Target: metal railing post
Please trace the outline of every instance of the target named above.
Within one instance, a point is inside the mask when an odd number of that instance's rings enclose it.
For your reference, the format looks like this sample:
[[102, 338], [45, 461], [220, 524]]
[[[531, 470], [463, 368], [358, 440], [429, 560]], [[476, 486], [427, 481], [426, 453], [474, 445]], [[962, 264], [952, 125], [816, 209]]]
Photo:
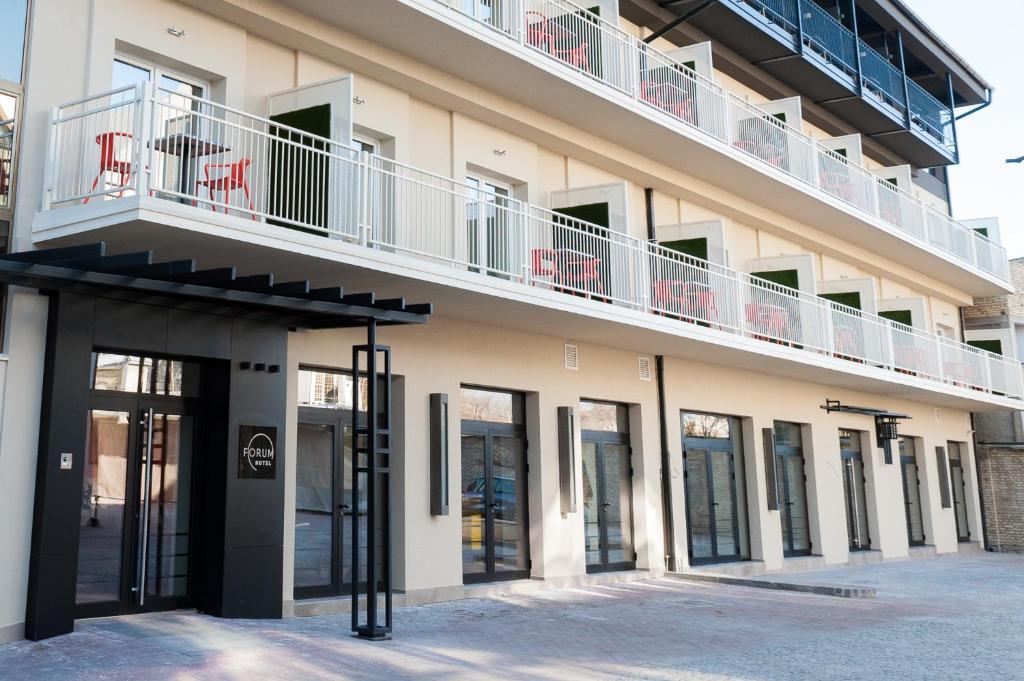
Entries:
[[60, 107], [52, 107], [49, 113], [48, 146], [44, 169], [44, 189], [41, 199], [41, 211], [49, 210], [52, 204], [54, 189], [54, 178], [59, 156], [57, 140], [60, 114]]
[[371, 227], [370, 222], [369, 171], [370, 157], [369, 152], [364, 150], [359, 153], [357, 197], [359, 206], [357, 224], [359, 244], [364, 247], [369, 245]]
[[136, 119], [134, 125], [136, 155], [134, 168], [136, 175], [136, 191], [139, 196], [148, 196], [151, 190], [151, 182], [153, 143], [150, 132], [155, 129], [153, 118], [155, 111], [155, 91], [152, 83], [147, 81], [139, 84], [136, 90]]

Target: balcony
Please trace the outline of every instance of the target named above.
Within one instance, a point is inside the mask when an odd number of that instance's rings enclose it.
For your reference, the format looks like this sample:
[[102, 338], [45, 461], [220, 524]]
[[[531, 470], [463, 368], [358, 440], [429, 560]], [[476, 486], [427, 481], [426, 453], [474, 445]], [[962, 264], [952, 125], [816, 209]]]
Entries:
[[[919, 168], [946, 165], [959, 161], [953, 125], [953, 112], [948, 102], [941, 102], [910, 79], [886, 57], [863, 41], [813, 0], [723, 0], [694, 16], [692, 22], [703, 31], [727, 45], [799, 91], [803, 95], [829, 109], [867, 135], [884, 138], [884, 144]], [[680, 13], [689, 11], [699, 0], [688, 0], [674, 5]]]
[[[560, 323], [609, 335], [609, 322], [651, 329], [704, 361], [726, 351], [722, 361], [819, 381], [836, 374], [843, 385], [943, 399], [1007, 406], [1024, 399], [1024, 374], [1016, 361], [789, 289], [528, 203], [480, 191], [478, 187], [421, 170], [237, 110], [144, 84], [69, 103], [56, 109], [51, 126], [43, 209], [35, 220], [36, 239], [98, 236], [96, 231], [121, 221], [126, 227], [114, 241], [127, 248], [188, 242], [194, 253], [197, 234], [222, 234], [235, 260], [240, 249], [262, 240], [261, 257], [290, 263], [308, 278], [317, 258], [335, 252], [353, 254], [365, 270], [416, 279], [425, 287], [445, 278], [464, 295], [487, 296], [491, 290], [524, 303], [519, 308], [549, 333]], [[512, 317], [490, 300], [476, 305], [473, 317], [493, 313], [506, 322]], [[699, 342], [680, 346], [679, 337]]]
[[[754, 162], [765, 174], [781, 173], [798, 182], [803, 191], [823, 195], [844, 210], [913, 245], [986, 279], [988, 294], [1007, 291], [1009, 279], [1006, 251], [998, 244], [986, 238], [830, 150], [794, 126], [782, 122], [699, 75], [674, 58], [655, 49], [577, 5], [565, 0], [512, 0], [496, 3], [462, 0], [406, 0], [414, 5], [444, 6], [460, 17], [467, 17], [485, 36], [500, 36], [541, 57], [631, 100], [635, 108], [659, 111], [675, 131], [691, 137], [695, 134], [720, 152]], [[867, 78], [880, 102], [891, 88], [882, 71]], [[912, 117], [922, 127], [939, 128], [942, 118], [923, 112]], [[946, 279], [980, 296], [981, 288], [956, 275]], [[881, 234], [866, 232], [860, 246], [879, 248]], [[905, 262], [916, 269], [928, 267], [919, 250]], [[844, 228], [841, 237], [855, 242], [859, 234]], [[838, 51], [836, 58], [849, 59], [848, 51]], [[915, 90], [917, 101], [931, 96]], [[727, 0], [716, 5], [734, 5], [740, 0]], [[825, 220], [823, 227], [829, 229], [835, 220]], [[887, 249], [895, 258], [900, 249]], [[739, 182], [739, 174], [733, 171], [734, 182]]]

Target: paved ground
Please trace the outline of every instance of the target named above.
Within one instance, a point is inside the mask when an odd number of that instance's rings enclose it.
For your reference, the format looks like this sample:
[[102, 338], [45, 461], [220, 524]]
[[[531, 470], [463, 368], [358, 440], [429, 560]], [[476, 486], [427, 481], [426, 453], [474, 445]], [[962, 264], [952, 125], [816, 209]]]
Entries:
[[599, 587], [547, 591], [533, 595], [443, 603], [396, 610], [396, 639], [382, 644], [351, 639], [346, 616], [266, 621], [226, 621], [185, 612], [91, 621], [80, 624], [77, 633], [40, 643], [20, 642], [0, 646], [0, 680], [197, 679], [488, 679], [694, 679], [702, 681], [770, 679], [901, 679], [1024, 679], [1024, 556], [977, 554], [824, 571], [797, 577], [808, 583], [866, 584], [879, 590], [876, 599], [858, 600], [664, 579]]

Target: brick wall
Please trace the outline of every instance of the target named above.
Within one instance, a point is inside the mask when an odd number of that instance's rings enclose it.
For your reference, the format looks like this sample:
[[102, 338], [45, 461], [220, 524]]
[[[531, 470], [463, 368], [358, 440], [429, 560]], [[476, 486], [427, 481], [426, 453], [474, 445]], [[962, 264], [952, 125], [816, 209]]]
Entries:
[[979, 483], [986, 525], [986, 545], [993, 550], [1008, 552], [1024, 552], [1024, 450], [980, 445], [977, 451], [980, 479]]
[[999, 317], [1015, 316], [1024, 317], [1024, 258], [1010, 260], [1010, 271], [1012, 283], [1016, 293], [996, 296], [975, 298], [974, 305], [970, 307], [964, 308], [964, 320], [983, 319], [989, 319]]

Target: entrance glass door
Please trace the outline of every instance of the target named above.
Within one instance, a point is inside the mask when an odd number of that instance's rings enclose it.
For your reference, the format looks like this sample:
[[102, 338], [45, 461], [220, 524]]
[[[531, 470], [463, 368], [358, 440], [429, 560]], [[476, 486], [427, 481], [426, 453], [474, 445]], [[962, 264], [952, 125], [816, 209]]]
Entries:
[[88, 436], [83, 484], [76, 600], [80, 617], [176, 608], [186, 606], [191, 597], [192, 533], [193, 446], [194, 420], [184, 409], [158, 401], [136, 403], [113, 398], [106, 404], [98, 404], [89, 411]]
[[514, 393], [463, 387], [461, 394], [462, 435], [461, 446], [463, 579], [465, 583], [525, 578], [529, 576], [528, 522], [526, 484], [526, 445], [522, 395]]
[[580, 423], [583, 454], [582, 461], [586, 565], [587, 572], [634, 569], [636, 558], [633, 545], [632, 508], [632, 471], [629, 441], [627, 408], [621, 405], [583, 401], [580, 408]]
[[184, 607], [192, 602], [192, 574], [195, 563], [194, 519], [192, 502], [197, 460], [194, 441], [200, 365], [172, 359], [99, 352], [93, 354], [92, 377], [84, 458], [76, 590], [76, 617], [88, 617]]
[[861, 435], [858, 431], [840, 430], [840, 452], [843, 476], [846, 513], [850, 551], [867, 550], [871, 548], [866, 503], [866, 483], [863, 460], [861, 452]]
[[950, 477], [952, 489], [954, 513], [957, 531], [958, 541], [963, 542], [970, 542], [970, 533], [966, 502], [966, 481], [963, 469], [963, 460], [964, 446], [955, 442], [948, 442]]
[[921, 499], [919, 472], [916, 460], [916, 454], [913, 438], [899, 437], [899, 446], [902, 483], [904, 492], [905, 514], [907, 526], [909, 545], [914, 546], [920, 546], [925, 544], [926, 539], [924, 529]]
[[805, 463], [802, 451], [802, 440], [800, 424], [775, 422], [776, 474], [779, 491], [779, 501], [783, 540], [784, 556], [810, 555], [811, 547], [806, 487]]
[[682, 417], [684, 473], [690, 563], [697, 564], [748, 559], [749, 555], [747, 532], [745, 494], [743, 486], [742, 453], [740, 446], [738, 424], [730, 417], [708, 414], [684, 413]]

